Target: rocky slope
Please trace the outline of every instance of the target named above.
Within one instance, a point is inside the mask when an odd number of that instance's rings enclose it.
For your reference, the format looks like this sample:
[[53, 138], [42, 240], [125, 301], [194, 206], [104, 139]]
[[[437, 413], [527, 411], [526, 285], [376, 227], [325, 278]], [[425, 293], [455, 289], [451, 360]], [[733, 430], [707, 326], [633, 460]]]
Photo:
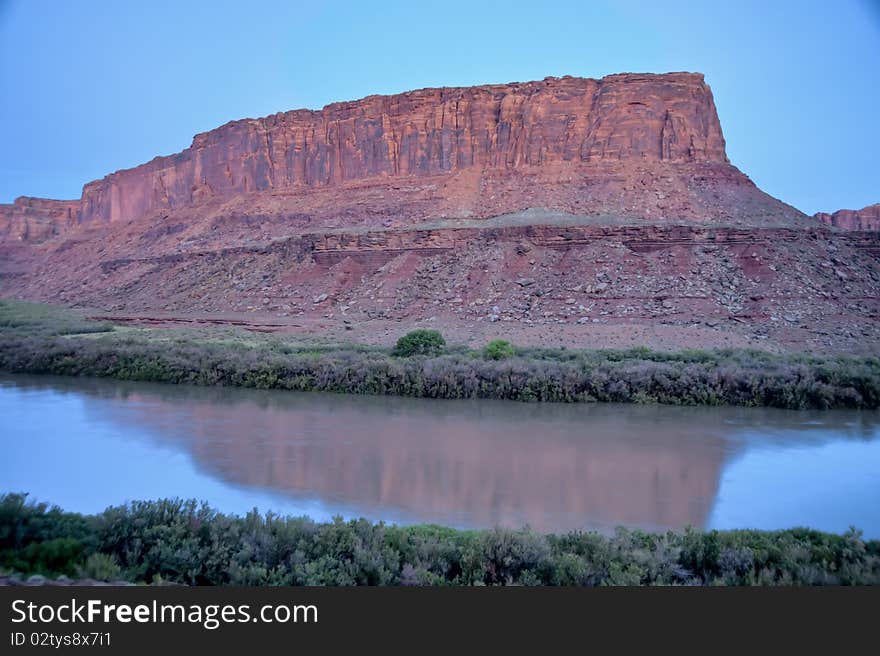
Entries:
[[658, 332], [674, 333], [680, 345], [749, 344], [871, 350], [877, 341], [878, 235], [829, 227], [762, 192], [729, 162], [711, 92], [700, 74], [673, 73], [661, 75], [623, 74], [596, 80], [565, 77], [527, 83], [422, 90], [237, 121], [196, 137], [188, 150], [88, 183], [78, 201], [19, 200], [0, 209], [0, 295], [84, 305], [131, 318], [228, 320], [292, 330], [336, 331], [370, 341], [385, 339], [426, 321], [465, 341], [501, 333], [519, 340], [603, 345], [624, 334], [656, 345]]

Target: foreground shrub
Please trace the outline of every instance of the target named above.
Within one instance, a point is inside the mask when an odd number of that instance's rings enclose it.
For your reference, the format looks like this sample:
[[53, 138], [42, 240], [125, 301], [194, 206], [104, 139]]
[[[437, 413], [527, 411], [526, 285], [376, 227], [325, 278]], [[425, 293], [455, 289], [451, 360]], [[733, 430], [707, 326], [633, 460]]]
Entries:
[[99, 515], [84, 516], [28, 502], [23, 494], [0, 495], [0, 535], [17, 537], [1, 542], [0, 567], [27, 574], [88, 576], [99, 580], [164, 581], [196, 585], [839, 585], [880, 584], [880, 540], [864, 540], [857, 530], [838, 535], [805, 529], [774, 531], [687, 531], [656, 534], [620, 529], [612, 536], [576, 531], [558, 535], [542, 535], [528, 529], [457, 530], [438, 526], [390, 526], [361, 519], [318, 524], [305, 517], [285, 517], [253, 511], [242, 517], [225, 515], [193, 500], [168, 499], [109, 508]]
[[106, 582], [118, 580], [121, 575], [121, 569], [117, 563], [114, 556], [98, 552], [90, 554], [86, 559], [83, 566], [78, 569], [78, 576], [83, 578]]
[[491, 341], [484, 347], [483, 352], [484, 358], [492, 360], [503, 360], [514, 356], [514, 348], [508, 341], [498, 339]]
[[399, 338], [393, 351], [393, 355], [401, 357], [407, 357], [421, 355], [433, 356], [438, 355], [442, 352], [446, 344], [444, 339], [439, 331], [427, 329], [419, 329], [410, 332]]

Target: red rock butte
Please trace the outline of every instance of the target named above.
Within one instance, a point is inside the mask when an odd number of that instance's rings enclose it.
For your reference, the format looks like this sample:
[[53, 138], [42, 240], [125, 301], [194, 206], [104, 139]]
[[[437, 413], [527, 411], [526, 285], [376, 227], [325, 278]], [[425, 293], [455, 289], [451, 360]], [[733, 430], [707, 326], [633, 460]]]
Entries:
[[[463, 88], [437, 88], [331, 104], [318, 111], [295, 110], [257, 119], [242, 119], [196, 136], [188, 149], [86, 184], [79, 200], [62, 201], [24, 198], [0, 207], [0, 295], [85, 306], [137, 316], [221, 314], [252, 325], [258, 316], [267, 329], [285, 329], [297, 321], [330, 333], [341, 319], [357, 326], [369, 320], [411, 323], [436, 319], [438, 327], [469, 326], [460, 339], [480, 339], [475, 321], [503, 321], [508, 334], [535, 329], [538, 342], [550, 323], [561, 336], [567, 324], [582, 321], [567, 341], [583, 344], [582, 337], [627, 325], [671, 326], [687, 345], [706, 341], [684, 325], [706, 324], [713, 342], [719, 321], [733, 321], [753, 331], [731, 345], [753, 344], [786, 328], [792, 342], [831, 346], [841, 340], [803, 333], [812, 322], [842, 324], [851, 343], [876, 331], [865, 319], [876, 314], [877, 218], [810, 217], [767, 194], [729, 162], [711, 90], [700, 73], [616, 74], [598, 80], [568, 77]], [[346, 336], [374, 340], [374, 329]], [[386, 340], [399, 329], [385, 325]]]
[[[609, 176], [631, 173], [641, 164], [647, 174], [665, 168], [680, 174], [675, 164], [701, 167], [702, 177], [688, 176], [698, 186], [717, 179], [734, 186], [751, 186], [747, 179], [729, 165], [712, 94], [702, 75], [689, 73], [612, 75], [598, 80], [568, 77], [532, 82], [460, 88], [433, 88], [328, 105], [320, 111], [294, 110], [259, 119], [238, 120], [196, 136], [188, 149], [86, 184], [80, 202], [19, 199], [13, 206], [0, 206], [7, 233], [32, 240], [43, 239], [76, 224], [128, 221], [154, 213], [197, 205], [211, 198], [227, 198], [255, 192], [298, 192], [345, 187], [346, 183], [367, 182], [381, 188], [392, 182], [474, 172], [473, 180], [464, 176], [442, 195], [461, 202], [450, 213], [482, 216], [526, 209], [529, 200], [560, 210], [597, 210], [602, 213], [663, 215], [664, 204], [613, 203], [616, 189], [601, 189], [591, 208], [592, 186], [607, 187]], [[557, 184], [556, 195], [533, 188], [529, 199], [519, 199], [494, 178], [530, 185], [530, 178], [547, 171]], [[699, 218], [706, 201], [678, 208], [681, 218]], [[494, 198], [480, 193], [481, 182], [509, 196], [492, 208]], [[797, 212], [764, 199], [776, 214], [797, 216]], [[727, 207], [724, 217], [734, 218], [751, 208]]]

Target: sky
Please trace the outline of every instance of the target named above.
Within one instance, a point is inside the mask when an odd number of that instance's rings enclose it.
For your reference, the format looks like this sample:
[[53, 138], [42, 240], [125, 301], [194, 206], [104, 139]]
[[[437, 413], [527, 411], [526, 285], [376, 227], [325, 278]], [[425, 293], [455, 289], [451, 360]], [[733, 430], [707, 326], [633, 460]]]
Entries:
[[0, 0], [0, 204], [21, 195], [78, 199], [83, 183], [188, 147], [194, 135], [236, 119], [417, 88], [525, 81], [565, 75], [597, 77], [620, 72], [703, 72], [714, 93], [730, 160], [767, 192], [808, 213], [866, 206], [880, 201], [880, 0], [706, 2], [671, 0], [483, 2], [476, 0], [352, 2], [169, 1], [123, 2], [104, 0]]

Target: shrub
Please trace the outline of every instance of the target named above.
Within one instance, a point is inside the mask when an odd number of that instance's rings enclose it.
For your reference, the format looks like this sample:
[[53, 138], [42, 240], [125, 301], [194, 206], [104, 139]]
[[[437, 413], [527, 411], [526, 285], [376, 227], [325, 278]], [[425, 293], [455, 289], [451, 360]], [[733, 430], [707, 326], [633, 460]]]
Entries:
[[38, 573], [44, 575], [60, 574], [69, 575], [74, 573], [73, 564], [81, 557], [85, 547], [79, 540], [68, 537], [60, 537], [45, 541], [31, 543], [17, 553], [18, 558], [12, 561], [15, 568]]
[[[135, 502], [108, 509], [97, 516], [84, 516], [26, 501], [24, 495], [0, 495], [0, 534], [16, 536], [0, 547], [0, 568], [20, 574], [73, 575], [103, 580], [174, 582], [192, 585], [588, 585], [867, 585], [880, 583], [880, 540], [865, 540], [857, 530], [838, 535], [800, 528], [777, 531], [687, 531], [658, 534], [620, 529], [611, 536], [577, 531], [556, 535], [503, 528], [469, 531], [433, 526], [387, 526], [362, 519], [317, 524], [306, 518], [251, 512], [243, 516], [224, 515], [192, 500], [171, 499]], [[82, 528], [88, 528], [89, 538], [82, 539]]]
[[400, 338], [397, 342], [392, 355], [403, 357], [407, 357], [421, 355], [439, 355], [443, 350], [445, 346], [445, 341], [440, 332], [428, 329], [419, 329], [410, 332]]
[[497, 339], [488, 343], [483, 350], [483, 355], [486, 359], [495, 360], [501, 360], [509, 358], [514, 355], [514, 348], [508, 341]]
[[83, 566], [78, 569], [78, 575], [85, 578], [108, 582], [118, 580], [121, 575], [121, 569], [116, 561], [116, 557], [104, 553], [96, 552], [87, 557]]

